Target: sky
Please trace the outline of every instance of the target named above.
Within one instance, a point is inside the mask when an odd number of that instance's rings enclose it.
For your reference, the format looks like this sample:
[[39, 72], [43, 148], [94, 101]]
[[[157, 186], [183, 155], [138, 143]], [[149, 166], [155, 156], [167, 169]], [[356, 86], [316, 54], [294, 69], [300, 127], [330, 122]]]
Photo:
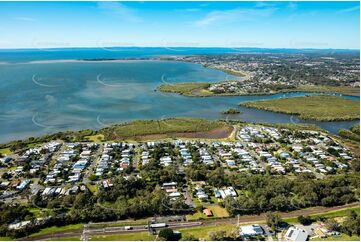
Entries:
[[354, 2], [146, 2], [0, 2], [0, 48], [46, 48], [132, 46], [175, 47], [247, 47], [270, 48], [324, 48], [359, 49], [360, 35], [360, 2]]

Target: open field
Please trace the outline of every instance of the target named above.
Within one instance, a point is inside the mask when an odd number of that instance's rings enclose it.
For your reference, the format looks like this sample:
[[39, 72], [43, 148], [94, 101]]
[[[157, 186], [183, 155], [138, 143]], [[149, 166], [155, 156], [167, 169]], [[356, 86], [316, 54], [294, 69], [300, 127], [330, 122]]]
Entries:
[[100, 141], [104, 140], [104, 135], [100, 134], [95, 134], [97, 135], [86, 136], [87, 139], [93, 142], [102, 142]]
[[210, 96], [215, 95], [211, 92], [206, 90], [210, 85], [210, 83], [204, 82], [195, 82], [193, 83], [188, 83], [168, 84], [164, 84], [158, 87], [158, 90], [162, 92], [167, 92], [176, 93], [187, 96]]
[[150, 234], [147, 232], [140, 232], [136, 233], [125, 233], [121, 234], [105, 235], [99, 235], [91, 236], [89, 240], [94, 241], [142, 241], [153, 241], [155, 240], [155, 236]]
[[301, 119], [305, 119], [321, 121], [331, 121], [352, 120], [359, 119], [360, 113], [359, 111], [360, 107], [359, 102], [351, 100], [333, 96], [319, 95], [310, 95], [302, 97], [287, 98], [281, 99], [250, 102], [242, 103], [239, 105], [251, 108], [255, 108], [274, 112], [299, 115]]
[[29, 236], [27, 237], [30, 238], [45, 235], [54, 233], [58, 233], [67, 231], [67, 232], [71, 231], [75, 231], [77, 230], [81, 231], [83, 228], [83, 224], [70, 224], [72, 225], [60, 226], [62, 227], [54, 226], [42, 229], [39, 232], [32, 234]]
[[199, 138], [223, 138], [228, 137], [232, 130], [232, 127], [222, 122], [216, 121], [210, 121], [202, 119], [180, 118], [174, 118], [170, 119], [160, 120], [138, 121], [113, 126], [100, 130], [99, 133], [104, 134], [105, 140], [128, 139], [144, 139], [167, 138], [176, 137]]
[[10, 148], [3, 148], [1, 149], [0, 150], [0, 154], [4, 155], [8, 155], [12, 154], [12, 151], [11, 153]]
[[221, 230], [226, 231], [228, 232], [236, 229], [236, 225], [234, 224], [222, 224], [218, 225], [205, 226], [189, 228], [179, 229], [179, 230], [182, 234], [182, 236], [191, 235], [192, 235], [197, 238], [208, 240], [209, 240], [209, 234], [210, 232], [223, 231]]

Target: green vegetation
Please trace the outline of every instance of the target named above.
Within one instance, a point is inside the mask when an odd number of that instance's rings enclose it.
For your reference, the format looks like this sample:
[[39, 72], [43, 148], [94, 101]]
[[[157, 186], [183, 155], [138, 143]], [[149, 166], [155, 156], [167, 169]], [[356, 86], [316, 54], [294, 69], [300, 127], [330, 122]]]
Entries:
[[222, 112], [222, 114], [237, 114], [241, 113], [240, 110], [233, 108], [229, 108], [229, 109]]
[[29, 137], [28, 139], [12, 141], [8, 143], [4, 144], [0, 144], [0, 150], [7, 151], [7, 150], [14, 151], [36, 146], [54, 140], [62, 140], [68, 142], [72, 142], [87, 141], [86, 136], [90, 136], [96, 134], [96, 131], [91, 130], [89, 129], [85, 129], [87, 130], [73, 131], [67, 131], [46, 135], [39, 137]]
[[[360, 208], [358, 207], [354, 208], [350, 208], [342, 209], [334, 211], [321, 213], [316, 213], [318, 212], [308, 216], [313, 220], [319, 220], [320, 218], [324, 219], [337, 218], [348, 216], [346, 215], [351, 211], [353, 211], [357, 213], [358, 215], [360, 212]], [[298, 217], [289, 217], [291, 218], [287, 218], [283, 219], [284, 222], [291, 223], [298, 223]], [[303, 209], [303, 211], [307, 211], [309, 209]], [[315, 209], [313, 208], [308, 208], [311, 209]]]
[[135, 233], [126, 233], [110, 235], [97, 235], [91, 236], [90, 240], [93, 241], [153, 241], [155, 240], [155, 236], [150, 234], [147, 232], [139, 232]]
[[11, 148], [4, 148], [0, 149], [0, 158], [2, 154], [3, 156], [12, 154], [11, 150], [9, 149]]
[[58, 241], [80, 241], [80, 237], [59, 237], [55, 239]]
[[[216, 83], [204, 82], [195, 82], [191, 83], [184, 83], [168, 84], [164, 84], [158, 87], [158, 91], [165, 92], [177, 93], [186, 96], [198, 97], [219, 96], [235, 96], [258, 95], [268, 95], [277, 93], [294, 92], [300, 92], [323, 93], [336, 93], [345, 95], [356, 96], [360, 96], [360, 87], [342, 86], [336, 86], [314, 85], [304, 85], [296, 86], [293, 88], [289, 88], [288, 86], [284, 86], [280, 85], [276, 86], [275, 85], [267, 87], [273, 91], [271, 92], [254, 92], [225, 92], [209, 91], [208, 89], [211, 85]], [[235, 75], [239, 72], [230, 73], [229, 74]], [[227, 81], [219, 82], [217, 83], [222, 83]], [[239, 76], [243, 76], [240, 73]]]
[[320, 121], [329, 121], [350, 120], [359, 119], [360, 113], [359, 111], [360, 107], [359, 102], [351, 100], [333, 96], [317, 95], [308, 95], [303, 97], [286, 98], [273, 100], [268, 100], [251, 102], [241, 103], [240, 105], [247, 107], [260, 109], [275, 112], [290, 114], [300, 115], [300, 119], [308, 119]]
[[204, 82], [194, 82], [190, 83], [186, 83], [168, 84], [164, 84], [158, 87], [158, 90], [162, 92], [167, 92], [176, 93], [187, 96], [209, 96], [213, 95], [213, 93], [209, 91], [205, 90], [210, 86], [210, 83]]
[[132, 122], [113, 126], [103, 129], [98, 132], [104, 134], [105, 139], [109, 140], [122, 139], [138, 138], [142, 136], [151, 135], [165, 135], [171, 137], [175, 134], [185, 133], [200, 132], [204, 132], [211, 131], [218, 128], [224, 128], [228, 126], [225, 123], [216, 121], [211, 121], [202, 119], [182, 118], [170, 118], [172, 119], [159, 120], [137, 121]]
[[93, 135], [84, 137], [86, 138], [90, 141], [95, 142], [102, 142], [104, 139], [104, 135], [100, 134], [97, 134]]
[[210, 240], [210, 238], [209, 236], [211, 232], [226, 231], [231, 231], [237, 228], [236, 227], [234, 224], [220, 224], [218, 225], [204, 226], [188, 228], [180, 229], [179, 230], [182, 234], [182, 238], [187, 237], [191, 235], [196, 238]]
[[72, 230], [79, 230], [83, 229], [83, 224], [69, 224], [71, 225], [59, 226], [54, 226], [42, 229], [39, 232], [31, 234], [29, 237], [29, 238], [38, 236], [42, 235], [46, 235], [49, 234], [62, 232]]
[[340, 129], [339, 131], [339, 135], [344, 138], [347, 139], [354, 141], [360, 141], [360, 124], [357, 124], [353, 126], [348, 130], [346, 129]]
[[294, 89], [284, 90], [285, 92], [289, 91], [293, 91], [312, 92], [331, 93], [337, 93], [345, 95], [356, 96], [360, 96], [360, 89], [359, 87], [345, 86], [333, 86], [315, 85], [303, 85], [299, 86]]
[[316, 179], [314, 175], [306, 174], [299, 175], [294, 179], [283, 177], [271, 177], [256, 175], [245, 176], [240, 174], [234, 174], [228, 177], [228, 184], [232, 184], [237, 189], [241, 189], [248, 192], [249, 196], [240, 196], [236, 199], [226, 198], [224, 202], [226, 208], [231, 215], [242, 214], [255, 214], [260, 212], [275, 211], [287, 211], [316, 206], [324, 206], [329, 207], [357, 201], [358, 197], [359, 182], [358, 181], [359, 177], [358, 174], [337, 175], [330, 175], [321, 180]]
[[360, 237], [356, 235], [350, 236], [349, 236], [345, 234], [342, 234], [338, 236], [329, 236], [326, 238], [315, 238], [309, 239], [312, 241], [360, 241]]

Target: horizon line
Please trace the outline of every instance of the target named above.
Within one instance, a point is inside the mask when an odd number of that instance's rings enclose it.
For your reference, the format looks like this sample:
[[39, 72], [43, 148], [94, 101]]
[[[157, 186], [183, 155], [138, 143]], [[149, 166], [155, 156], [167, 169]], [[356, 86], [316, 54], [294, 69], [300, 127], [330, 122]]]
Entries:
[[224, 49], [232, 49], [236, 48], [243, 49], [279, 49], [302, 50], [347, 50], [360, 51], [360, 48], [338, 48], [334, 47], [328, 48], [324, 48], [318, 47], [320, 48], [304, 47], [251, 47], [247, 47], [231, 46], [233, 47], [227, 46], [139, 46], [133, 45], [135, 46], [105, 46], [101, 47], [97, 46], [81, 46], [59, 47], [14, 47], [6, 48], [0, 47], [0, 50], [35, 50], [54, 49], [52, 50], [61, 49], [95, 49], [118, 48], [165, 48], [163, 49], [172, 48], [189, 48], [200, 49], [202, 48], [215, 49], [219, 48]]

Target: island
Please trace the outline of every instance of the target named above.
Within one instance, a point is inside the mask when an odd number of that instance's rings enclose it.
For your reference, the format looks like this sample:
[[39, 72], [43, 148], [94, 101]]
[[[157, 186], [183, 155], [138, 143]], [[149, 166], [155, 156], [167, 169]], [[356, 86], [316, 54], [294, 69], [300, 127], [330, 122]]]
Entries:
[[358, 101], [343, 98], [335, 96], [325, 95], [307, 95], [302, 97], [285, 98], [270, 100], [255, 101], [242, 103], [239, 105], [246, 107], [260, 109], [280, 113], [299, 115], [300, 119], [322, 121], [334, 121], [355, 120], [360, 118], [360, 105]]
[[240, 110], [233, 108], [229, 108], [229, 109], [222, 112], [222, 114], [237, 114], [241, 113]]

